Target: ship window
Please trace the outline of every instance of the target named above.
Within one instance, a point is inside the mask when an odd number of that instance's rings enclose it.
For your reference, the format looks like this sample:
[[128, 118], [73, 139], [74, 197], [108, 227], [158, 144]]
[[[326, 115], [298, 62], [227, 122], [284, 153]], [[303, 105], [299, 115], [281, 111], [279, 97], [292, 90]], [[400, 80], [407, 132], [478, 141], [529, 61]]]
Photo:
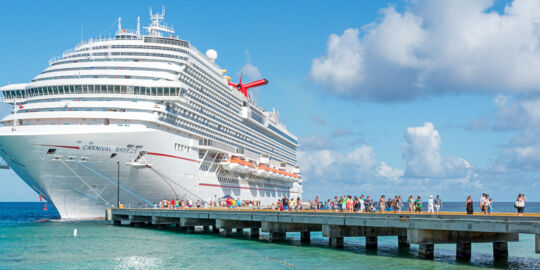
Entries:
[[52, 154], [56, 153], [56, 149], [50, 148], [52, 149], [48, 149], [47, 154]]

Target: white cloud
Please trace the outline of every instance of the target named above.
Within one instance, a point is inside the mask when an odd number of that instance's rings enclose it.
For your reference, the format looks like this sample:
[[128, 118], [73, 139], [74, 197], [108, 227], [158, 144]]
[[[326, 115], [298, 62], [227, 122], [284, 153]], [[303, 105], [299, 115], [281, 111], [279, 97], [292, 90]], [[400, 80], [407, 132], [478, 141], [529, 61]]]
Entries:
[[313, 60], [311, 74], [312, 79], [317, 82], [330, 87], [336, 93], [348, 95], [352, 94], [351, 90], [360, 85], [363, 79], [364, 69], [364, 63], [362, 47], [358, 38], [359, 31], [356, 29], [346, 29], [342, 36], [334, 34], [330, 35], [327, 45], [327, 55]]
[[496, 118], [493, 128], [500, 131], [517, 131], [517, 135], [510, 139], [506, 144], [502, 146], [502, 150], [495, 166], [500, 166], [529, 171], [540, 171], [540, 98], [529, 98], [516, 100], [502, 104], [497, 107]]
[[406, 167], [405, 176], [415, 178], [467, 178], [471, 170], [471, 165], [465, 159], [448, 156], [444, 157], [439, 153], [441, 142], [441, 138], [438, 131], [434, 127], [432, 123], [426, 122], [423, 126], [407, 128], [401, 148], [403, 158], [406, 163]]
[[258, 67], [254, 66], [249, 62], [242, 67], [239, 73], [243, 75], [246, 78], [250, 80], [255, 80], [260, 79], [261, 75], [260, 71], [259, 71]]
[[394, 181], [403, 175], [403, 171], [389, 166], [383, 162], [377, 162], [372, 146], [362, 145], [347, 153], [341, 153], [330, 150], [300, 151], [297, 154], [300, 167], [304, 176], [308, 180], [313, 179], [324, 182], [331, 181], [348, 182], [349, 184], [356, 183], [364, 183], [372, 181], [376, 178], [384, 181], [389, 180]]
[[381, 18], [376, 22], [366, 25], [359, 30], [354, 28], [346, 29], [342, 35], [333, 34], [329, 36], [326, 54], [313, 60], [310, 76], [313, 81], [327, 88], [335, 94], [367, 100], [387, 101], [408, 100], [446, 92], [496, 92], [505, 91], [515, 93], [540, 92], [540, 77], [536, 74], [540, 66], [540, 1], [515, 0], [506, 6], [502, 14], [490, 10], [494, 1], [487, 0], [477, 1], [464, 0], [456, 1], [420, 1], [413, 1], [401, 13], [391, 6], [381, 10]]

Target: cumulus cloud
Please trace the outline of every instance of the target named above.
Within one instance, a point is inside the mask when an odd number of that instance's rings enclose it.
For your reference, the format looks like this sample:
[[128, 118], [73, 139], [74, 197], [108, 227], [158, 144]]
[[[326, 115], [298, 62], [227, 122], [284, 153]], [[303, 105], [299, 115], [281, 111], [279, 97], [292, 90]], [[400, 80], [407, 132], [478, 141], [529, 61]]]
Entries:
[[443, 157], [440, 153], [441, 138], [438, 131], [434, 127], [432, 123], [427, 122], [422, 126], [407, 128], [401, 148], [402, 153], [402, 157], [406, 164], [405, 176], [413, 178], [462, 178], [466, 179], [470, 173], [472, 168], [468, 161], [464, 159], [448, 156]]
[[515, 0], [508, 4], [501, 14], [491, 10], [493, 2], [489, 0], [473, 1], [466, 0], [450, 1], [437, 1], [421, 0], [410, 2], [402, 12], [398, 11], [392, 6], [382, 9], [380, 19], [363, 27], [346, 29], [342, 34], [331, 34], [328, 39], [326, 53], [313, 60], [309, 77], [316, 83], [336, 94], [365, 100], [386, 101], [409, 100], [449, 92], [496, 92], [523, 93], [540, 92], [540, 77], [536, 74], [540, 67], [540, 1]]
[[501, 105], [497, 99], [494, 102], [499, 104], [497, 108], [495, 123], [493, 129], [501, 131], [517, 131], [517, 135], [509, 140], [506, 144], [502, 146], [500, 156], [497, 161], [499, 167], [500, 166], [529, 171], [540, 171], [540, 98], [531, 98], [527, 99], [520, 99], [509, 101], [507, 100]]
[[375, 158], [375, 154], [371, 146], [362, 145], [346, 153], [342, 153], [326, 149], [314, 151], [298, 151], [298, 158], [299, 164], [307, 180], [316, 179], [323, 182], [330, 181], [345, 181], [351, 183], [369, 182], [374, 179], [391, 180], [396, 180], [403, 175], [403, 171], [389, 166], [383, 162], [378, 162]]

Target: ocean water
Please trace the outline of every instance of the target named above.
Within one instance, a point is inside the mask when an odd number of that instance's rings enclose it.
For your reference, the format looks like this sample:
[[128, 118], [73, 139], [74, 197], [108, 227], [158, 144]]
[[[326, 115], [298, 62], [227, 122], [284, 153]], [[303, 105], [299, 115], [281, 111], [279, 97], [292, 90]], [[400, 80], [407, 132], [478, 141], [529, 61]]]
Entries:
[[[397, 237], [379, 237], [379, 249], [375, 251], [366, 250], [363, 238], [345, 238], [345, 250], [336, 250], [328, 248], [328, 240], [319, 233], [312, 233], [312, 243], [308, 245], [299, 244], [299, 234], [291, 233], [287, 235], [287, 241], [282, 243], [268, 243], [266, 234], [261, 234], [261, 240], [249, 240], [246, 234], [239, 233], [235, 238], [225, 238], [210, 233], [184, 234], [172, 229], [160, 230], [156, 229], [106, 225], [105, 221], [66, 221], [54, 220], [59, 215], [50, 204], [48, 212], [43, 211], [43, 203], [0, 203], [0, 269], [258, 269], [450, 269], [499, 268], [522, 269], [540, 269], [540, 255], [534, 253], [534, 235], [520, 235], [520, 241], [516, 243], [509, 243], [509, 259], [505, 262], [494, 262], [492, 258], [492, 244], [472, 244], [472, 259], [470, 263], [458, 263], [455, 259], [455, 245], [435, 245], [435, 260], [422, 260], [417, 258], [417, 245], [411, 245], [411, 250], [401, 250], [397, 248]], [[78, 232], [77, 238], [72, 235], [75, 228]]]

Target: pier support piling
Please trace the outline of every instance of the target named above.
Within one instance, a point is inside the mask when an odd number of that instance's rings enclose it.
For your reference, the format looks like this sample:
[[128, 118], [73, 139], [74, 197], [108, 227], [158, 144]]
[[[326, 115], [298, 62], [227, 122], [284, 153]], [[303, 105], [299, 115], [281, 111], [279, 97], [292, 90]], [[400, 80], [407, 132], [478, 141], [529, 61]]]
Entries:
[[189, 234], [191, 234], [195, 233], [195, 226], [186, 226], [185, 228], [185, 232]]
[[376, 236], [367, 236], [365, 237], [366, 245], [366, 249], [377, 249], [378, 245], [378, 237]]
[[212, 228], [212, 232], [215, 233], [220, 233], [220, 229], [215, 225], [213, 225]]
[[537, 234], [536, 237], [536, 246], [535, 250], [536, 254], [540, 254], [540, 234]]
[[401, 234], [403, 235], [398, 235], [398, 247], [401, 248], [410, 248], [410, 245], [408, 241], [407, 236], [406, 234]]
[[[290, 223], [268, 222], [261, 222], [261, 231], [270, 233], [270, 241], [280, 241], [284, 240], [287, 232], [301, 232], [301, 242], [305, 243], [309, 243], [310, 239], [310, 231], [321, 231], [323, 226], [316, 224], [312, 224]], [[274, 236], [278, 238], [272, 238], [272, 235], [276, 235]]]
[[344, 237], [330, 237], [329, 239], [329, 243], [330, 247], [338, 249], [340, 249], [344, 248]]
[[311, 232], [309, 231], [305, 231], [301, 232], [301, 234], [300, 239], [301, 243], [310, 243], [310, 238]]
[[433, 259], [434, 255], [434, 244], [420, 244], [419, 247], [419, 258], [426, 259]]
[[271, 242], [275, 242], [284, 241], [286, 238], [286, 233], [284, 232], [271, 232], [270, 235], [270, 240]]
[[471, 248], [472, 244], [469, 242], [458, 242], [456, 248], [456, 259], [462, 261], [470, 261], [471, 257]]
[[508, 258], [508, 242], [493, 242], [493, 252], [494, 260], [504, 260]]
[[258, 228], [250, 228], [250, 238], [254, 239], [258, 239], [260, 234], [259, 231], [261, 230]]
[[221, 229], [220, 234], [225, 237], [229, 237], [232, 236], [232, 228], [223, 228], [225, 229]]

